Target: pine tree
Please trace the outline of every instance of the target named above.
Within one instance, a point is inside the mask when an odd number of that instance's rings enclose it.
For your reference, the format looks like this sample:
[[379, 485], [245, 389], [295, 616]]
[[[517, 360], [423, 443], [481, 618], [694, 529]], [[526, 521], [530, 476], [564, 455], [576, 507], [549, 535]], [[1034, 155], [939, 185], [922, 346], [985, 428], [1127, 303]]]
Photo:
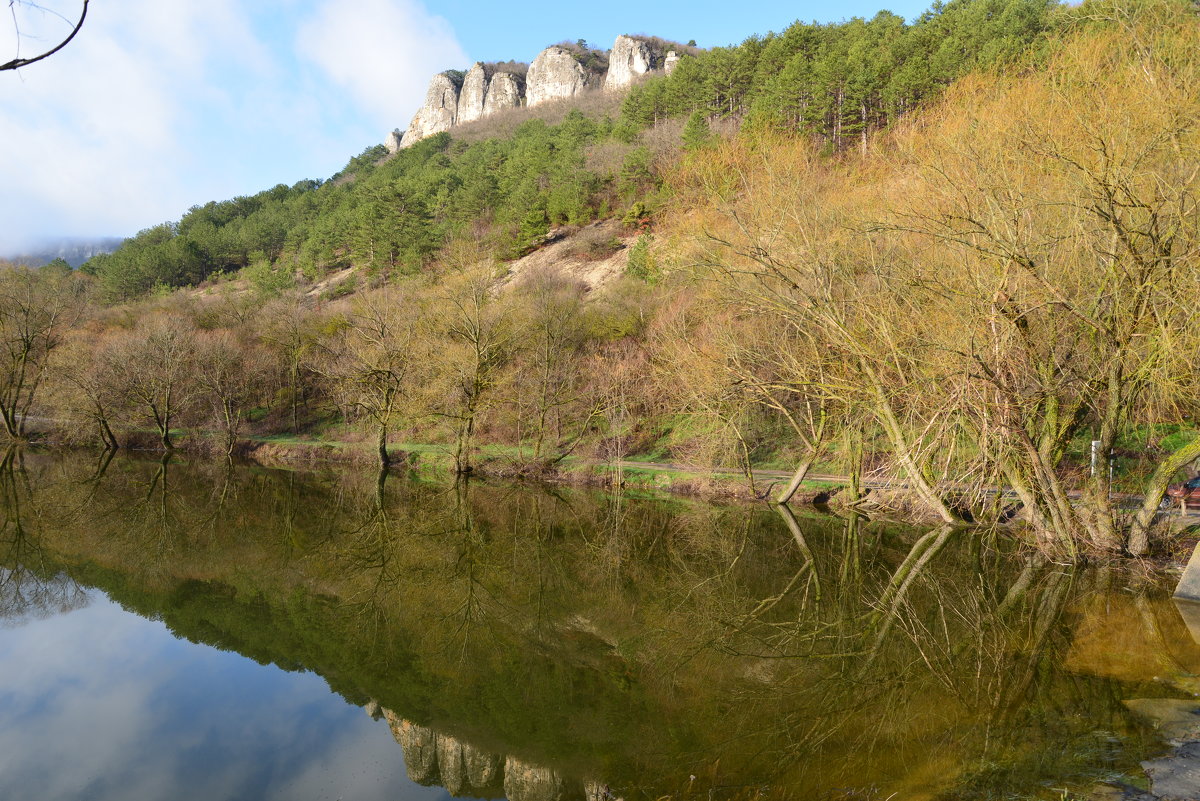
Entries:
[[708, 146], [712, 142], [713, 135], [706, 117], [701, 111], [696, 111], [689, 118], [682, 132], [682, 142], [685, 150], [692, 151]]

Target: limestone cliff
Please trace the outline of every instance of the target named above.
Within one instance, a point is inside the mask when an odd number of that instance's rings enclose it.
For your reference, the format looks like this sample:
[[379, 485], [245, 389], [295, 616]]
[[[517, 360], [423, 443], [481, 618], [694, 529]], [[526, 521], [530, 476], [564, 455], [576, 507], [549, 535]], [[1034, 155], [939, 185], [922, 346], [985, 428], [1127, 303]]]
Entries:
[[485, 112], [485, 103], [489, 85], [489, 76], [484, 64], [476, 62], [466, 74], [458, 101], [458, 112], [457, 123], [462, 124], [475, 121], [483, 117]]
[[458, 103], [461, 84], [460, 73], [443, 72], [434, 76], [430, 82], [424, 103], [413, 118], [403, 138], [403, 144], [407, 145], [441, 132], [447, 131], [456, 124], [458, 117]]
[[615, 41], [609, 57], [609, 69], [605, 78], [604, 87], [606, 91], [617, 91], [629, 86], [638, 78], [654, 69], [656, 65], [656, 57], [648, 42], [625, 35], [620, 35]]
[[524, 95], [524, 80], [516, 74], [505, 72], [497, 72], [490, 80], [484, 106], [484, 116], [489, 116], [503, 110], [520, 106]]
[[488, 65], [478, 61], [466, 73], [447, 71], [434, 76], [429, 85], [425, 101], [402, 136], [397, 130], [388, 136], [385, 146], [393, 153], [432, 135], [523, 105], [534, 106], [550, 101], [570, 99], [593, 87], [601, 86], [608, 91], [622, 91], [640, 77], [654, 71], [671, 71], [680, 58], [674, 50], [663, 54], [664, 42], [660, 39], [620, 35], [607, 55], [608, 70], [602, 77], [605, 55], [594, 51], [573, 52], [569, 47], [551, 46], [539, 53], [525, 73], [525, 65], [510, 63]]
[[542, 51], [531, 64], [526, 79], [526, 103], [531, 107], [553, 100], [572, 98], [588, 88], [590, 75], [569, 50], [558, 46], [552, 46]]

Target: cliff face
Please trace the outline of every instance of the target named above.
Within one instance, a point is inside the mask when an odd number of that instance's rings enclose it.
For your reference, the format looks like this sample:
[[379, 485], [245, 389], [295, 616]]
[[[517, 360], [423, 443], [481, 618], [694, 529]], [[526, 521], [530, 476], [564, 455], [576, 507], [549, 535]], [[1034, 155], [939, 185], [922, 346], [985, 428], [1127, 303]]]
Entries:
[[530, 107], [549, 101], [574, 97], [589, 86], [589, 74], [570, 51], [560, 47], [554, 46], [542, 51], [530, 66], [527, 77], [526, 100]]
[[476, 62], [466, 74], [458, 102], [458, 114], [457, 123], [461, 124], [475, 121], [483, 117], [485, 112], [485, 102], [488, 91], [489, 76], [483, 64]]
[[457, 123], [460, 85], [450, 73], [439, 73], [432, 78], [428, 88], [425, 102], [413, 118], [403, 138], [402, 144], [406, 146], [440, 132], [448, 130]]
[[629, 36], [621, 35], [615, 41], [609, 57], [609, 70], [605, 78], [604, 89], [610, 91], [620, 90], [630, 85], [634, 80], [656, 68], [656, 56], [647, 42]]
[[389, 135], [386, 145], [391, 152], [458, 125], [473, 122], [504, 110], [518, 107], [524, 104], [532, 107], [549, 101], [570, 99], [589, 89], [602, 85], [605, 90], [618, 91], [628, 87], [639, 77], [656, 70], [670, 71], [678, 59], [674, 52], [661, 53], [661, 42], [623, 35], [617, 37], [609, 54], [609, 69], [602, 79], [584, 67], [570, 49], [554, 45], [539, 53], [523, 77], [519, 72], [497, 71], [477, 61], [459, 81], [459, 73], [440, 73], [431, 80], [425, 101], [414, 116], [403, 137]]
[[490, 80], [484, 107], [484, 116], [489, 116], [503, 110], [520, 106], [524, 93], [524, 82], [519, 76], [505, 72], [497, 72]]

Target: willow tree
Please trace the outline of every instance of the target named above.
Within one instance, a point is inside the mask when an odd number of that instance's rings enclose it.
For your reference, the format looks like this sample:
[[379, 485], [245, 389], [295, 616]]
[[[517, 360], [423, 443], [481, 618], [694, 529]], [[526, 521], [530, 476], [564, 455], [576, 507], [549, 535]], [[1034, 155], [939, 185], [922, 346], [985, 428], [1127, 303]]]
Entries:
[[1185, 417], [1162, 416], [1171, 403], [1163, 394], [1194, 391], [1177, 356], [1200, 348], [1196, 327], [1200, 280], [1200, 244], [1197, 161], [1200, 157], [1200, 36], [1191, 13], [1179, 4], [1155, 2], [1121, 16], [1122, 23], [1069, 40], [1042, 74], [1013, 79], [984, 78], [957, 90], [944, 110], [902, 141], [899, 169], [909, 174], [906, 203], [890, 225], [934, 243], [914, 243], [910, 253], [911, 279], [934, 304], [957, 316], [957, 325], [941, 334], [939, 344], [960, 369], [945, 377], [978, 401], [961, 406], [981, 446], [1020, 497], [1035, 528], [1050, 541], [1145, 553], [1148, 526], [1168, 482], [1177, 470], [1200, 456], [1200, 437], [1180, 445], [1143, 484], [1143, 510], [1131, 519], [1114, 504], [1109, 469], [1094, 470], [1077, 499], [1063, 461], [1071, 442], [1085, 435], [1105, 458], [1137, 430], [1187, 422]]

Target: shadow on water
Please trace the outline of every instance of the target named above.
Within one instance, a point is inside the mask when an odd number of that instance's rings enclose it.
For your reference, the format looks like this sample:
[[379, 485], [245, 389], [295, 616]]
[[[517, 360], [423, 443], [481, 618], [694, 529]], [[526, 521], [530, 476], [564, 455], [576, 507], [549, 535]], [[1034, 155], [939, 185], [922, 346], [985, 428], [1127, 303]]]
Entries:
[[467, 483], [439, 487], [385, 474], [306, 473], [128, 458], [28, 455], [10, 450], [0, 462], [0, 617], [17, 622], [86, 602], [85, 586], [99, 588], [127, 609], [163, 621], [178, 635], [288, 670], [313, 670], [347, 701], [388, 720], [412, 779], [467, 795], [534, 801], [569, 798], [766, 797], [843, 799], [1036, 797], [1047, 782], [1082, 784], [1127, 769], [1159, 746], [1126, 701], [1199, 692], [1200, 652], [1161, 587], [1103, 569], [1073, 570], [1020, 553], [999, 537], [945, 527], [921, 531], [857, 517], [798, 516], [785, 507], [724, 507], [679, 500], [644, 500], [557, 488]]

